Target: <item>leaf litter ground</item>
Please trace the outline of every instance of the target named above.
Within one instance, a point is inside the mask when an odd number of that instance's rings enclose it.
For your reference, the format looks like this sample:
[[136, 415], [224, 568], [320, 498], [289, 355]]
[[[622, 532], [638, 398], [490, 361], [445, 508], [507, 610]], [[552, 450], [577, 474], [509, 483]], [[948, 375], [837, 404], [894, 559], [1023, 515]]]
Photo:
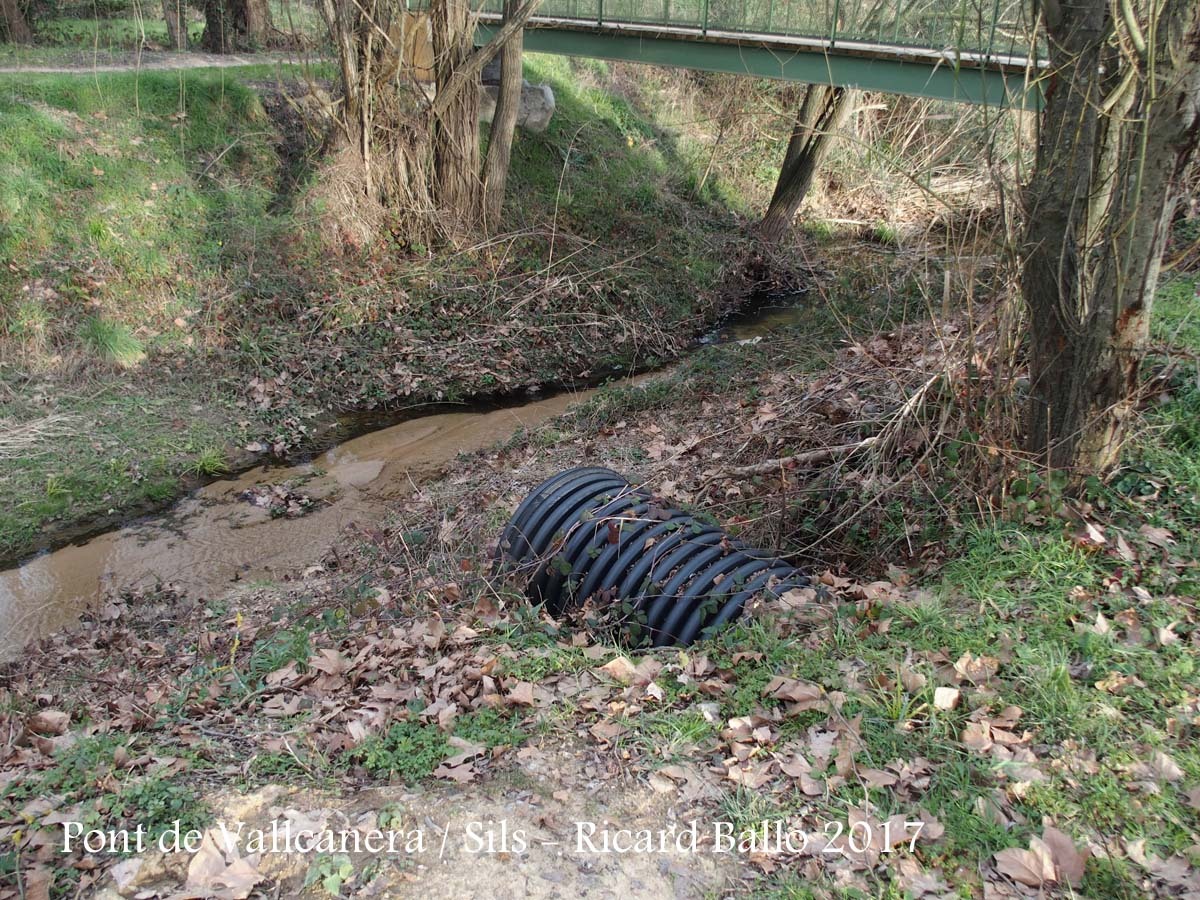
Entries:
[[[244, 585], [220, 597], [186, 597], [170, 587], [110, 599], [77, 629], [46, 640], [4, 671], [4, 813], [9, 895], [210, 896], [581, 893], [585, 890], [695, 896], [748, 890], [776, 896], [1132, 896], [1195, 896], [1200, 769], [1193, 740], [1200, 716], [1195, 667], [1194, 535], [1159, 513], [1172, 488], [1164, 480], [1140, 523], [1113, 507], [1071, 505], [1047, 514], [1030, 500], [1014, 524], [964, 524], [965, 540], [926, 541], [922, 517], [945, 513], [913, 492], [931, 443], [895, 412], [947, 367], [946, 334], [909, 328], [845, 347], [827, 371], [765, 366], [784, 346], [715, 350], [659, 383], [610, 392], [527, 436], [460, 460], [398, 504], [391, 520], [353, 524], [324, 559], [276, 584]], [[621, 648], [585, 610], [574, 623], [554, 623], [526, 607], [515, 587], [490, 580], [488, 547], [517, 502], [543, 477], [580, 462], [611, 465], [673, 502], [696, 504], [751, 541], [795, 551], [815, 526], [794, 514], [822, 497], [831, 510], [848, 503], [808, 470], [813, 451], [861, 447], [837, 462], [839, 478], [872, 502], [863, 534], [841, 531], [812, 587], [754, 607], [738, 627], [686, 651]], [[282, 819], [370, 828], [385, 820], [440, 833], [486, 820], [546, 841], [571, 841], [576, 820], [638, 830], [724, 821], [745, 844], [739, 853], [654, 854], [633, 853], [595, 859], [538, 846], [487, 855], [325, 853], [257, 856], [224, 846], [216, 821]], [[177, 818], [209, 831], [197, 855], [62, 853], [64, 822], [120, 827], [147, 821], [161, 834]], [[749, 838], [764, 821], [807, 839], [781, 851]], [[870, 453], [882, 443], [915, 474], [885, 480]], [[903, 500], [898, 526], [888, 518], [894, 498]], [[865, 540], [887, 553], [848, 552]]]

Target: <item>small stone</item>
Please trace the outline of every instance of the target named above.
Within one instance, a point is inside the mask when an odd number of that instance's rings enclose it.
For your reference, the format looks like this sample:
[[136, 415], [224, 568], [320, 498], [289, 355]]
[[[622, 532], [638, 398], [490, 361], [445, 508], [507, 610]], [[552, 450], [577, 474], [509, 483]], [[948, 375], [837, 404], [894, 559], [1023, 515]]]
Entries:
[[939, 687], [935, 689], [934, 698], [934, 704], [937, 709], [944, 710], [953, 710], [958, 704], [961, 697], [961, 693], [958, 689], [949, 687]]

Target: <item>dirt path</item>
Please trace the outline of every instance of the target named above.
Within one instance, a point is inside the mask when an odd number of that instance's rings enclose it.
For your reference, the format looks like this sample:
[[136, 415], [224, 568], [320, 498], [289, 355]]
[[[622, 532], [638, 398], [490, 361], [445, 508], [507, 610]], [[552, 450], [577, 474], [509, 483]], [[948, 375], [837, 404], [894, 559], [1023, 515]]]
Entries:
[[227, 68], [280, 63], [300, 63], [302, 58], [291, 52], [270, 52], [246, 54], [217, 54], [194, 52], [128, 51], [124, 52], [96, 54], [81, 52], [71, 61], [54, 65], [0, 65], [0, 74], [84, 74], [149, 70], [156, 71], [210, 68]]
[[[95, 895], [102, 900], [173, 894], [199, 896], [231, 883], [243, 889], [234, 896], [270, 894], [318, 899], [331, 893], [315, 882], [314, 869], [327, 874], [340, 868], [347, 893], [355, 897], [500, 898], [593, 896], [600, 898], [636, 896], [665, 900], [716, 895], [746, 876], [744, 856], [719, 850], [707, 836], [712, 832], [711, 811], [700, 807], [705, 790], [699, 774], [662, 794], [613, 771], [613, 758], [586, 747], [528, 747], [519, 752], [514, 766], [486, 783], [451, 787], [379, 787], [348, 794], [275, 785], [253, 793], [228, 792], [214, 797], [217, 816], [208, 832], [212, 844], [198, 855], [213, 865], [201, 867], [188, 852], [162, 852], [156, 845], [114, 867], [111, 881]], [[324, 832], [332, 843], [306, 851], [301, 842]], [[635, 834], [654, 834], [655, 847], [631, 847]], [[375, 847], [355, 846], [354, 835], [377, 842]], [[255, 834], [277, 835], [260, 849]], [[688, 836], [692, 821], [699, 836], [693, 847]]]

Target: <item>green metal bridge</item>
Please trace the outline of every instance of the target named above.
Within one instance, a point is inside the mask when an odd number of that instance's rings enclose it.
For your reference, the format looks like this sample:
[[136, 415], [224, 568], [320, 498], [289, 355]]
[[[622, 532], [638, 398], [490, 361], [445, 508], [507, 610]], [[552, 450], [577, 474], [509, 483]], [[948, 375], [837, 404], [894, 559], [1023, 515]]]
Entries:
[[[1038, 106], [1040, 97], [1037, 84], [1045, 48], [1035, 41], [1029, 0], [544, 0], [525, 29], [525, 47], [530, 51], [628, 61], [812, 83], [820, 83], [996, 106]], [[475, 41], [483, 44], [500, 27], [502, 0], [483, 0]]]

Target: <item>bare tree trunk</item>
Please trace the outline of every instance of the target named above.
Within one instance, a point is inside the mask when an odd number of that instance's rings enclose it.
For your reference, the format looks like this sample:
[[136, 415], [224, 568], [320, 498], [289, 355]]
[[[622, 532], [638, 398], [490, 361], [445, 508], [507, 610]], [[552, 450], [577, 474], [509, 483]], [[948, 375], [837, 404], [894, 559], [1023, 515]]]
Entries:
[[338, 60], [346, 109], [346, 118], [352, 122], [357, 120], [362, 88], [359, 77], [360, 63], [360, 49], [358, 40], [359, 21], [363, 16], [359, 8], [353, 5], [333, 0], [319, 0], [319, 8], [334, 45]]
[[239, 13], [238, 23], [245, 41], [253, 48], [262, 48], [267, 46], [271, 43], [273, 35], [273, 23], [271, 11], [268, 0], [236, 0], [235, 7]]
[[[416, 241], [466, 232], [479, 224], [482, 207], [478, 118], [479, 76], [482, 69], [521, 28], [538, 6], [538, 0], [523, 0], [485, 47], [473, 49], [473, 23], [467, 0], [434, 0], [428, 19], [432, 64], [423, 52], [419, 64], [412, 53], [405, 63], [408, 27], [427, 27], [399, 0], [318, 0], [318, 6], [330, 33], [340, 69], [343, 96], [331, 116], [336, 131], [327, 141], [339, 164], [320, 181], [315, 193], [338, 201], [334, 225], [356, 235], [354, 243], [365, 243], [370, 224], [383, 221], [385, 213], [390, 225]], [[418, 79], [431, 68], [438, 92], [431, 103]]]
[[205, 28], [200, 45], [209, 52], [224, 53], [263, 48], [271, 42], [273, 26], [268, 0], [204, 0]]
[[162, 0], [162, 6], [169, 39], [172, 49], [182, 51], [187, 49], [188, 39], [186, 12], [186, 5], [183, 0]]
[[222, 53], [229, 52], [233, 49], [233, 32], [232, 17], [228, 15], [225, 0], [204, 0], [205, 28], [201, 37], [201, 47], [208, 52]]
[[845, 88], [811, 84], [806, 90], [789, 142], [775, 191], [766, 213], [756, 230], [765, 241], [777, 242], [787, 233], [813, 181], [815, 174], [830, 150], [833, 137], [847, 122], [854, 105], [856, 92]]
[[1027, 447], [1052, 468], [1106, 469], [1115, 463], [1131, 412], [1163, 253], [1183, 173], [1200, 137], [1200, 0], [1165, 0], [1155, 21], [1138, 20], [1132, 4], [1111, 5], [1107, 0], [1074, 0], [1043, 7], [1051, 49], [1051, 76], [1038, 142], [1035, 175], [1026, 189], [1027, 220], [1022, 288], [1030, 316], [1030, 396], [1026, 414]]
[[[495, 229], [500, 222], [510, 164], [512, 143], [520, 105], [523, 81], [522, 63], [523, 31], [517, 31], [500, 49], [500, 81], [495, 112], [491, 126], [490, 137], [483, 170], [484, 210], [484, 224], [490, 229]], [[505, 0], [505, 18], [510, 19], [518, 9], [518, 0]]]
[[15, 43], [28, 44], [33, 42], [33, 35], [18, 0], [0, 0], [0, 32], [10, 42]]
[[473, 24], [468, 0], [434, 0], [430, 9], [438, 102], [435, 108], [432, 131], [435, 195], [444, 211], [450, 215], [449, 228], [455, 232], [468, 231], [478, 224], [481, 211], [481, 184], [479, 173], [478, 74], [468, 83], [456, 77], [473, 51]]

